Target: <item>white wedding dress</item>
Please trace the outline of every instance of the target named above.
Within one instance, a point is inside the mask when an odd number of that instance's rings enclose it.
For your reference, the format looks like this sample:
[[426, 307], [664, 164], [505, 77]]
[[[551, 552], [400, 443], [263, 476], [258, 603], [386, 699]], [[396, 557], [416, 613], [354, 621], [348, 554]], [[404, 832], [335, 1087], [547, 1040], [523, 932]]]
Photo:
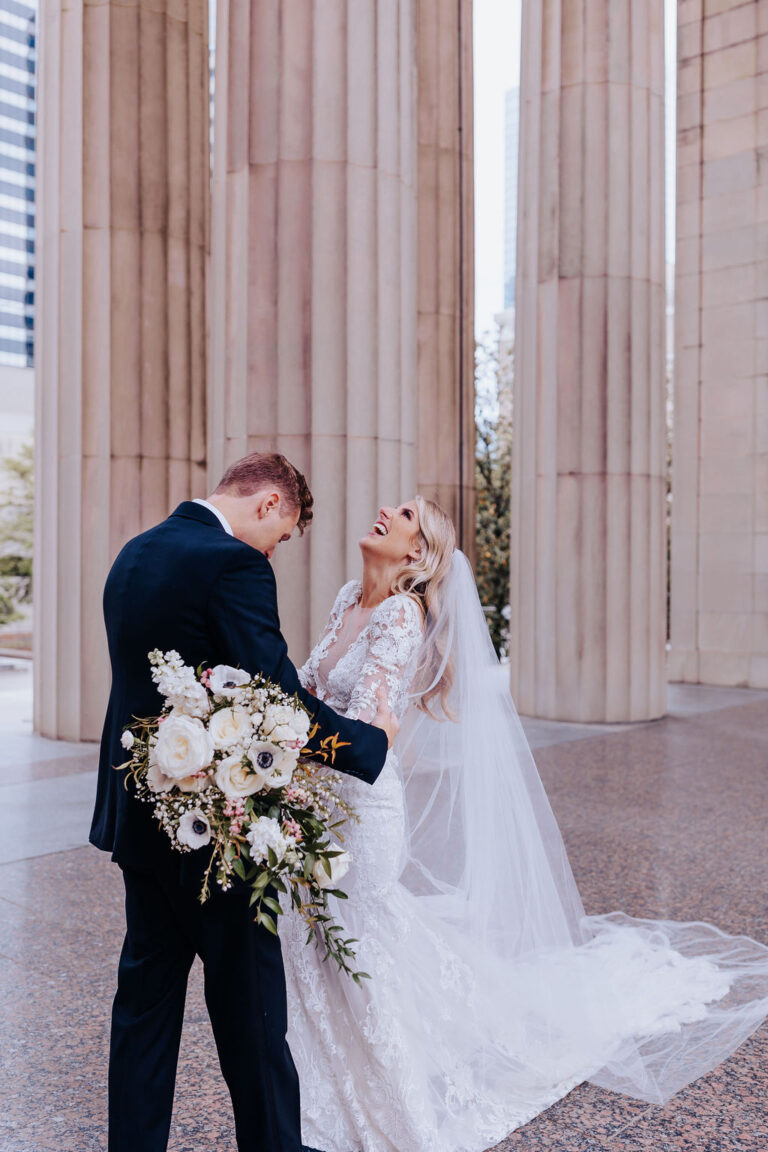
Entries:
[[[720, 1061], [758, 1024], [768, 1010], [768, 951], [750, 940], [747, 947], [706, 926], [642, 923], [617, 914], [585, 918], [556, 828], [511, 706], [496, 698], [481, 674], [496, 662], [480, 612], [474, 624], [485, 632], [471, 666], [472, 743], [479, 757], [469, 795], [486, 788], [487, 767], [494, 755], [520, 760], [513, 772], [498, 771], [499, 782], [529, 773], [525, 794], [487, 793], [494, 807], [481, 815], [476, 887], [471, 877], [471, 803], [440, 765], [422, 775], [429, 757], [450, 755], [428, 748], [417, 711], [407, 698], [425, 641], [420, 610], [409, 596], [394, 595], [378, 606], [358, 636], [349, 636], [347, 611], [359, 601], [361, 586], [354, 580], [340, 590], [324, 633], [299, 675], [305, 686], [340, 713], [368, 720], [376, 713], [378, 686], [385, 684], [391, 709], [406, 720], [375, 786], [343, 776], [343, 793], [361, 818], [344, 829], [345, 846], [354, 860], [341, 886], [349, 900], [332, 902], [345, 934], [358, 939], [356, 966], [371, 976], [358, 985], [306, 941], [305, 923], [287, 907], [280, 928], [287, 981], [289, 1042], [301, 1081], [303, 1142], [324, 1152], [484, 1152], [586, 1079], [658, 1102]], [[477, 710], [501, 707], [519, 748], [494, 750], [483, 744], [495, 723]], [[466, 560], [457, 552], [455, 592], [465, 601], [475, 590]], [[460, 847], [453, 824], [459, 804], [467, 846]], [[455, 742], [459, 726], [446, 721], [434, 727]], [[449, 808], [436, 805], [440, 780], [447, 784]], [[494, 860], [494, 869], [483, 876], [483, 860]], [[460, 867], [452, 873], [452, 845]], [[733, 998], [740, 979], [745, 990]]]

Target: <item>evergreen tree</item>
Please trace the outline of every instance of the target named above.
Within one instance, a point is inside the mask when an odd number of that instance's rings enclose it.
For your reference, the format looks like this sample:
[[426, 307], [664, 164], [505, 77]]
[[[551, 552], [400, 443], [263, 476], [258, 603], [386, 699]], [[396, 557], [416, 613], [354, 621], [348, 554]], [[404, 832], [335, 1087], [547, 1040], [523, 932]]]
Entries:
[[476, 579], [494, 647], [500, 656], [506, 655], [508, 643], [510, 540], [510, 497], [512, 418], [512, 398], [511, 385], [513, 358], [512, 349], [505, 351], [487, 341], [476, 345], [476, 451], [475, 455], [476, 489]]
[[0, 626], [21, 618], [20, 607], [31, 603], [32, 595], [33, 535], [34, 531], [34, 461], [32, 444], [27, 444], [14, 456], [5, 458], [1, 463], [6, 476], [6, 486], [0, 494]]

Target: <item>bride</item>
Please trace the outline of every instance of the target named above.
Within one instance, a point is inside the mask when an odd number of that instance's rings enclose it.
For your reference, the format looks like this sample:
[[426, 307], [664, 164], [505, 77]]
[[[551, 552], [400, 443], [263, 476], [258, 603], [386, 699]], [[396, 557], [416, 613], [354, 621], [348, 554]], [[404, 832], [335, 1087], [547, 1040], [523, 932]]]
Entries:
[[357, 967], [371, 976], [355, 983], [305, 943], [305, 924], [287, 909], [281, 925], [288, 994], [290, 1044], [302, 1086], [302, 1139], [321, 1152], [483, 1152], [585, 1080], [658, 1104], [723, 1060], [768, 1015], [768, 948], [745, 938], [732, 938], [707, 925], [634, 920], [620, 913], [586, 917], [561, 839], [487, 631], [469, 563], [455, 547], [454, 526], [439, 506], [418, 496], [397, 508], [383, 507], [372, 530], [360, 541], [364, 578], [340, 589], [324, 632], [299, 675], [306, 688], [349, 717], [371, 719], [382, 689], [403, 726], [374, 789], [345, 776], [342, 787], [360, 819], [343, 830], [352, 865], [340, 884], [349, 898], [334, 904], [337, 918], [357, 941]]

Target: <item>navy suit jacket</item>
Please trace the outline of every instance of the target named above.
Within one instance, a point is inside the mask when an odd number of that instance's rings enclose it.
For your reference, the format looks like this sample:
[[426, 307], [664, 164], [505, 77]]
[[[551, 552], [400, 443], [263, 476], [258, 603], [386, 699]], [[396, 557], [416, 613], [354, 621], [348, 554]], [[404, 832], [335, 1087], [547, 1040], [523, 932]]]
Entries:
[[269, 677], [289, 693], [297, 693], [321, 727], [320, 736], [336, 733], [350, 746], [338, 750], [334, 767], [373, 784], [383, 766], [388, 746], [384, 730], [339, 716], [301, 687], [280, 629], [274, 573], [265, 555], [227, 533], [211, 510], [191, 501], [182, 503], [167, 520], [128, 542], [115, 560], [104, 589], [104, 611], [112, 671], [112, 685], [101, 744], [96, 804], [90, 835], [91, 843], [109, 852], [120, 865], [137, 868], [157, 868], [178, 857], [152, 815], [152, 805], [137, 800], [126, 784], [126, 773], [114, 769], [128, 758], [119, 742], [124, 728], [134, 718], [158, 715], [163, 700], [151, 678], [148, 651], [176, 649], [189, 666], [227, 664]]

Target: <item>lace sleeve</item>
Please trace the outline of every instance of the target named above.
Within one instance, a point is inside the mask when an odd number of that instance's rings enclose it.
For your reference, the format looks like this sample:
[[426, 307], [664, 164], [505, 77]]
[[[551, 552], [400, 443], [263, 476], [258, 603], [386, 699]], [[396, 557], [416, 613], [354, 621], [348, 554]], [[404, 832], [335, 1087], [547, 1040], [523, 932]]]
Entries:
[[423, 627], [421, 613], [413, 598], [403, 595], [387, 598], [376, 610], [371, 619], [368, 648], [363, 666], [346, 714], [350, 718], [371, 721], [378, 709], [378, 693], [381, 686], [385, 687], [388, 704], [392, 712], [399, 713], [410, 683], [409, 668], [422, 641]]

